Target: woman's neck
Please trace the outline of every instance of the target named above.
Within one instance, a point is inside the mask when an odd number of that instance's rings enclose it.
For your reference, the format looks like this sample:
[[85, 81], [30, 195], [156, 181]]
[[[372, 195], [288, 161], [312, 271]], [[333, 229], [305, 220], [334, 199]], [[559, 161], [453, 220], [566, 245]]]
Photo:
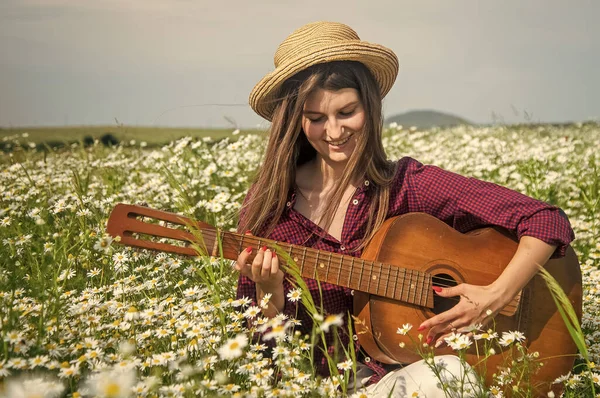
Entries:
[[334, 185], [342, 178], [347, 162], [342, 163], [338, 162], [329, 162], [319, 156], [315, 160], [315, 171], [322, 176], [323, 184], [325, 186]]
[[312, 191], [327, 192], [331, 191], [340, 181], [343, 175], [346, 163], [342, 163], [336, 162], [332, 164], [324, 161], [320, 156], [305, 164], [305, 165], [300, 179], [297, 183], [300, 187], [306, 189], [310, 186]]

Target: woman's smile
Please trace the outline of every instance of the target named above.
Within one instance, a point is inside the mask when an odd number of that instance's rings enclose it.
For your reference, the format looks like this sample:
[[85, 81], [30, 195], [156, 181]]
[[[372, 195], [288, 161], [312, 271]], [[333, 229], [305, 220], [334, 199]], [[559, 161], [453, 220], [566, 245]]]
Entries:
[[344, 138], [339, 140], [326, 140], [326, 141], [333, 150], [339, 149], [347, 143], [348, 143], [350, 139], [353, 135], [353, 133], [350, 134]]

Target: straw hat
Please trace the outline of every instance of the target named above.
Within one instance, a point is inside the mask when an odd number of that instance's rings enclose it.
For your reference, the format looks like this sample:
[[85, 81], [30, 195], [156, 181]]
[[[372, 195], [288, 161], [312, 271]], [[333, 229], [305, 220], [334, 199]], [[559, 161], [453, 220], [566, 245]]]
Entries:
[[381, 45], [361, 41], [355, 31], [345, 24], [332, 22], [315, 22], [303, 26], [295, 31], [282, 42], [275, 53], [274, 60], [275, 70], [264, 77], [254, 88], [250, 94], [249, 103], [255, 112], [271, 122], [280, 88], [284, 81], [301, 71], [313, 65], [334, 61], [357, 61], [362, 63], [370, 70], [378, 84], [383, 98], [390, 90], [397, 76], [399, 67], [397, 58], [393, 51]]

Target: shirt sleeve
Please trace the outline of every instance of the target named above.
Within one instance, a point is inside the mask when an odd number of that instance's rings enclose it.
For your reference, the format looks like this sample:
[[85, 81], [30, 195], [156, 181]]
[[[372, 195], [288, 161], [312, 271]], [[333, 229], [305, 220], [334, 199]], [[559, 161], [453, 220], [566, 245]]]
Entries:
[[563, 257], [569, 244], [575, 237], [566, 214], [559, 208], [496, 184], [462, 176], [442, 169], [436, 166], [424, 165], [411, 158], [403, 158], [398, 163], [395, 185], [392, 190], [391, 213], [402, 214], [406, 212], [425, 212], [441, 220], [461, 232], [466, 232], [476, 228], [492, 225], [504, 228], [515, 234], [519, 240], [523, 236], [532, 236], [557, 247], [552, 257]]

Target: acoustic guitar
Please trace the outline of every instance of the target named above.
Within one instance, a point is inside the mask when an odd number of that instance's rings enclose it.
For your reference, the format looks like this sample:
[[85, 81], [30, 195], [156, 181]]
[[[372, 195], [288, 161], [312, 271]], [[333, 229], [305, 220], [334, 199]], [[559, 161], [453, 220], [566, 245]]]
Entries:
[[[201, 254], [235, 260], [245, 247], [277, 246], [294, 260], [302, 276], [353, 289], [355, 324], [360, 344], [372, 358], [387, 364], [409, 363], [422, 359], [415, 352], [409, 337], [396, 334], [397, 329], [406, 323], [417, 325], [434, 315], [447, 310], [458, 302], [457, 298], [444, 298], [434, 295], [432, 286], [446, 287], [462, 283], [488, 285], [500, 275], [515, 253], [518, 244], [516, 239], [499, 228], [482, 228], [463, 235], [436, 218], [423, 213], [411, 213], [389, 219], [381, 227], [359, 258], [278, 242], [249, 235], [226, 232], [201, 221], [192, 220], [177, 214], [134, 205], [117, 204], [108, 219], [107, 232], [114, 237], [120, 236], [120, 243], [136, 247], [193, 256]], [[529, 352], [538, 352], [544, 364], [528, 383], [539, 387], [540, 394], [545, 396], [555, 378], [572, 370], [577, 350], [560, 315], [544, 280], [538, 275], [493, 319], [497, 333], [518, 330], [525, 334]], [[581, 274], [577, 257], [570, 246], [564, 258], [548, 260], [545, 266], [567, 294], [580, 319], [582, 304]], [[467, 352], [467, 361], [485, 373], [488, 382], [508, 353], [500, 347], [494, 347], [497, 353], [482, 364], [473, 344]], [[449, 347], [435, 349], [436, 355], [453, 353]], [[203, 247], [200, 254], [194, 247]]]

